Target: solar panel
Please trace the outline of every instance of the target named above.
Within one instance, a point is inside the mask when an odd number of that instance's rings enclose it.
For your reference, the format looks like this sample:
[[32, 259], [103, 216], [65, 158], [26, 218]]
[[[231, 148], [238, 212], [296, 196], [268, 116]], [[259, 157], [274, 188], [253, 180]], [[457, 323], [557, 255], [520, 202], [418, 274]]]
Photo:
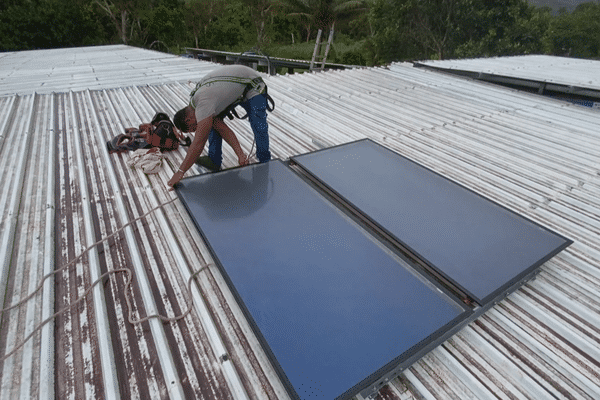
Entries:
[[360, 211], [364, 216], [378, 225], [437, 272], [448, 279], [482, 305], [516, 283], [534, 269], [569, 245], [571, 241], [376, 143], [370, 140], [361, 140], [355, 142], [294, 157], [294, 161], [317, 180]]
[[350, 398], [419, 352], [430, 349], [448, 330], [465, 320], [471, 313], [414, 272], [406, 262], [388, 249], [279, 160], [267, 163], [187, 178], [178, 185], [177, 191], [208, 245], [227, 282], [266, 352], [293, 398], [314, 399]]

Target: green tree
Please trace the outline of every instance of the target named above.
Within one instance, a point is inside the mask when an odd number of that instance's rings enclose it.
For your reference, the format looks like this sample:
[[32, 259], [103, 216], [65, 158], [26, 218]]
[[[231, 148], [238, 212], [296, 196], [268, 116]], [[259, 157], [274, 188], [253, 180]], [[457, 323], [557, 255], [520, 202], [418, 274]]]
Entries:
[[275, 12], [279, 4], [279, 0], [242, 0], [250, 12], [250, 17], [256, 32], [256, 47], [259, 49], [263, 47], [268, 42], [267, 35], [267, 24]]
[[188, 31], [185, 25], [185, 9], [182, 5], [175, 3], [168, 4], [164, 2], [140, 13], [140, 32], [143, 32], [143, 38], [144, 44], [152, 48], [169, 50], [171, 48], [185, 43], [188, 36]]
[[369, 15], [374, 29], [374, 34], [367, 44], [373, 62], [387, 62], [404, 59], [451, 58], [473, 57], [538, 53], [544, 51], [544, 36], [551, 18], [547, 10], [537, 10], [522, 0], [377, 0]]
[[103, 44], [109, 41], [102, 16], [97, 15], [85, 2], [76, 0], [68, 2], [64, 2], [60, 0], [31, 0], [20, 2], [12, 2], [4, 7], [0, 13], [0, 51], [10, 51], [30, 49], [81, 46], [96, 44]]
[[549, 50], [552, 54], [588, 58], [596, 58], [600, 57], [600, 4], [591, 2], [579, 5], [571, 14], [563, 13], [553, 19], [547, 32], [546, 37], [546, 42]]
[[369, 12], [368, 16], [372, 30], [372, 36], [367, 40], [366, 47], [366, 52], [368, 56], [368, 64], [380, 64], [394, 61], [418, 58], [423, 50], [423, 46], [419, 43], [415, 42], [414, 38], [409, 29], [411, 23], [410, 18], [412, 10], [411, 6], [412, 2], [408, 0], [375, 0]]
[[314, 19], [311, 14], [311, 10], [316, 7], [319, 0], [287, 0], [284, 6], [288, 16], [295, 18], [302, 26], [306, 35], [306, 42], [308, 42], [310, 38], [312, 28], [313, 28]]
[[206, 47], [218, 49], [229, 50], [239, 47], [250, 47], [254, 46], [256, 36], [253, 32], [253, 25], [247, 7], [240, 1], [228, 1], [222, 14], [215, 19], [207, 30], [205, 39]]
[[109, 17], [112, 22], [118, 37], [123, 44], [128, 44], [131, 40], [135, 40], [143, 42], [142, 38], [143, 34], [141, 24], [141, 19], [143, 11], [151, 8], [151, 0], [93, 0], [94, 4]]
[[223, 0], [187, 0], [185, 7], [185, 21], [187, 29], [192, 33], [194, 39], [195, 47], [200, 48], [200, 43], [201, 39], [206, 44], [206, 39], [209, 35], [209, 29], [214, 22], [225, 12], [225, 4]]
[[473, 1], [469, 0], [411, 0], [406, 2], [407, 22], [406, 28], [408, 32], [408, 36], [411, 36], [416, 45], [422, 46], [423, 50], [426, 54], [433, 54], [436, 59], [444, 59], [447, 55], [451, 54], [456, 41], [460, 34], [461, 23], [469, 18], [473, 8]]
[[537, 10], [524, 0], [478, 0], [474, 5], [473, 11], [462, 22], [463, 35], [455, 52], [456, 57], [481, 57], [514, 55], [536, 53], [543, 52], [543, 37], [549, 23], [549, 16], [545, 10]]
[[334, 28], [337, 21], [347, 21], [353, 17], [360, 13], [367, 13], [371, 4], [371, 0], [286, 0], [285, 5], [288, 15], [299, 18], [305, 28], [307, 43], [310, 39], [312, 29], [327, 31]]
[[301, 41], [303, 36], [302, 32], [303, 28], [299, 20], [288, 15], [280, 10], [272, 15], [266, 26], [267, 31], [266, 34], [270, 44], [276, 43], [283, 44], [295, 43], [297, 41]]

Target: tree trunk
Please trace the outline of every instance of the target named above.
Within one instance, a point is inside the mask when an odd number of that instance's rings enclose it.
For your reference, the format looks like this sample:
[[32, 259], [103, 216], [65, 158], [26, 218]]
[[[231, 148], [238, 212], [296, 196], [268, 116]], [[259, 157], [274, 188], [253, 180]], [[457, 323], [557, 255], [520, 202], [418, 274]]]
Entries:
[[258, 35], [258, 47], [261, 49], [264, 41], [264, 33], [265, 23], [264, 19], [263, 19], [260, 24]]
[[123, 43], [127, 45], [127, 11], [123, 10], [122, 12], [121, 10], [121, 38]]

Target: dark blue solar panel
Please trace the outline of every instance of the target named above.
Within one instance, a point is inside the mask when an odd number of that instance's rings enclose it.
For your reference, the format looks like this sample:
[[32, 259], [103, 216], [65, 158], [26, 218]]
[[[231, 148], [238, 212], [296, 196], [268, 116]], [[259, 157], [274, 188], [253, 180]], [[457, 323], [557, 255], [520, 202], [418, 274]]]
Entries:
[[345, 398], [366, 387], [470, 314], [436, 289], [410, 272], [410, 267], [369, 235], [353, 221], [330, 203], [279, 160], [267, 163], [184, 179], [177, 191], [210, 247], [228, 283], [292, 395], [304, 399], [322, 399]]
[[482, 305], [566, 247], [571, 241], [526, 219], [416, 163], [369, 140], [355, 142], [299, 156], [293, 158], [301, 167], [358, 209], [439, 272], [459, 286]]

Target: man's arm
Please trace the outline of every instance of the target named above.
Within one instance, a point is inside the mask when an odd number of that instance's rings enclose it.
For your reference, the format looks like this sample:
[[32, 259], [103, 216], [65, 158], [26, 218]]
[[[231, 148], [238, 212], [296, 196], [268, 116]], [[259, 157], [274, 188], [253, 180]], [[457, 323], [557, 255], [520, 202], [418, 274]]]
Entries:
[[172, 187], [181, 180], [184, 174], [194, 163], [201, 154], [208, 139], [209, 134], [213, 124], [213, 117], [208, 117], [197, 123], [194, 139], [187, 152], [186, 156], [179, 169], [168, 182], [168, 186]]

